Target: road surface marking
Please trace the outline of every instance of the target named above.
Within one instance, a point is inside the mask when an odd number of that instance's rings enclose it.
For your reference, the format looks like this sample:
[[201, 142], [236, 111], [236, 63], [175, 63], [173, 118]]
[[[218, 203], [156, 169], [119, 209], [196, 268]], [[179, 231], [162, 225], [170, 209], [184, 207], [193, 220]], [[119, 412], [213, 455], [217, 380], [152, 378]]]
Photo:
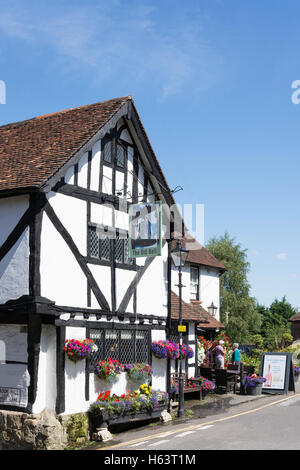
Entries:
[[[198, 424], [189, 426], [180, 430], [182, 431], [195, 430], [205, 426], [211, 425], [215, 423], [229, 420], [244, 415], [248, 414], [253, 413], [260, 410], [286, 401], [298, 397], [300, 397], [300, 393], [290, 396], [267, 404], [254, 409], [238, 413], [234, 415], [223, 418], [219, 418], [206, 422], [202, 426]], [[145, 437], [122, 443], [117, 444], [110, 446], [106, 446], [96, 450], [108, 450], [122, 446], [128, 446], [145, 440]], [[166, 434], [165, 432], [163, 433], [157, 434], [153, 436], [147, 436], [147, 440], [157, 439]], [[177, 429], [169, 434], [177, 434], [179, 430]]]
[[148, 439], [147, 441], [143, 441], [132, 445], [129, 447], [136, 447], [147, 443], [148, 441], [149, 443]]
[[183, 437], [190, 434], [194, 433], [196, 431], [192, 430], [194, 431], [188, 431], [178, 434], [175, 436], [173, 437]]
[[208, 425], [206, 426], [202, 426], [198, 428], [195, 429], [197, 430], [205, 430], [209, 428], [213, 427], [213, 425]]
[[161, 440], [163, 441], [159, 441], [148, 445], [148, 447], [161, 445], [162, 444], [170, 441], [168, 440]]

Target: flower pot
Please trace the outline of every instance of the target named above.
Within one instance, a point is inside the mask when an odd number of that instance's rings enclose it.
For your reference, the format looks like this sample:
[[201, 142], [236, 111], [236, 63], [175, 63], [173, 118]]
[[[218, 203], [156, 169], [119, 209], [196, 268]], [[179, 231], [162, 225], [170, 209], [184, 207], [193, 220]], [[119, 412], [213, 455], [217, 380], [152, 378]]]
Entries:
[[262, 393], [262, 384], [258, 384], [254, 386], [250, 386], [246, 387], [246, 394], [249, 395], [261, 395]]
[[202, 389], [201, 392], [201, 399], [205, 400], [204, 399], [208, 396], [209, 393], [209, 390], [205, 389]]

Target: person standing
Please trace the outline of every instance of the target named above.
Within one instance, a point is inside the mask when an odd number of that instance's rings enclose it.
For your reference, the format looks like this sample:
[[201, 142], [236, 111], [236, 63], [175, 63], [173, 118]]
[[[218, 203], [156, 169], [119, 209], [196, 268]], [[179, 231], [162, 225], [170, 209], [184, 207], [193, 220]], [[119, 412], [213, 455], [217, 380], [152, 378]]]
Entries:
[[241, 355], [239, 349], [238, 350], [239, 344], [237, 343], [233, 343], [233, 349], [232, 356], [231, 360], [232, 364], [236, 365], [240, 365], [241, 361]]
[[218, 344], [215, 349], [215, 356], [216, 368], [222, 369], [224, 368], [225, 350], [224, 345], [224, 341], [219, 339]]

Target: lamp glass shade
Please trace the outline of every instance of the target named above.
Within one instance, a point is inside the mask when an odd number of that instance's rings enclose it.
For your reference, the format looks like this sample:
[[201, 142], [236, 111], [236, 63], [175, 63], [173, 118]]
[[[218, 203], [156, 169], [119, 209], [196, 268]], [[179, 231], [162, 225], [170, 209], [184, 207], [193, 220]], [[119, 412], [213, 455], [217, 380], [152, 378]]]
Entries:
[[215, 316], [217, 309], [217, 308], [213, 303], [213, 301], [210, 306], [208, 308], [208, 312], [213, 316]]
[[185, 264], [189, 251], [183, 248], [182, 247], [179, 243], [176, 249], [175, 249], [171, 251], [171, 255], [173, 262], [176, 267], [183, 267]]

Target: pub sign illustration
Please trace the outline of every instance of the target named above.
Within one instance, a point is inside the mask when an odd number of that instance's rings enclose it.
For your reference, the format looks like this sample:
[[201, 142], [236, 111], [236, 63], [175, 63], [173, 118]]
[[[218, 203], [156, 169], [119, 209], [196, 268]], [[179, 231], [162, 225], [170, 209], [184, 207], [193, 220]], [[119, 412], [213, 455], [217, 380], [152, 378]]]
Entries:
[[161, 255], [162, 240], [161, 239], [161, 217], [162, 209], [161, 202], [152, 203], [134, 204], [130, 206], [129, 211], [129, 257], [132, 258], [153, 256], [157, 256]]

